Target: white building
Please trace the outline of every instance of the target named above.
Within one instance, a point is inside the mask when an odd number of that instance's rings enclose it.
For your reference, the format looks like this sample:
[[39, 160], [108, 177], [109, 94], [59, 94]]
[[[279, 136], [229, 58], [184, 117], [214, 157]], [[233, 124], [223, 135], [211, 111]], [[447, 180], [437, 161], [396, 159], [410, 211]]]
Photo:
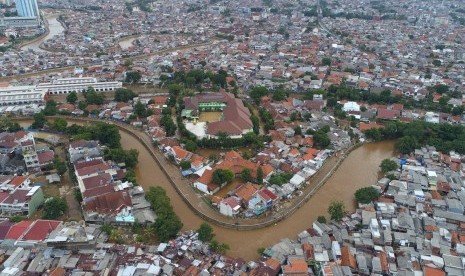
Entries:
[[42, 83], [37, 86], [39, 88], [47, 89], [49, 94], [67, 94], [73, 92], [81, 92], [88, 89], [90, 87], [94, 88], [98, 92], [113, 91], [119, 88], [122, 88], [122, 82], [99, 82], [96, 78], [90, 77], [83, 77], [81, 78], [67, 78], [54, 80], [49, 83]]
[[342, 109], [346, 112], [350, 112], [352, 111], [359, 112], [360, 110], [360, 105], [355, 102], [351, 101], [350, 101], [346, 103], [345, 102]]
[[438, 124], [440, 121], [439, 114], [434, 112], [426, 112], [425, 115], [425, 121], [429, 123], [433, 123]]
[[44, 102], [47, 93], [47, 89], [43, 88], [39, 88], [35, 86], [18, 86], [12, 87], [0, 88], [0, 105], [17, 105], [35, 103], [40, 103]]
[[235, 198], [231, 197], [224, 199], [221, 201], [219, 205], [220, 213], [226, 216], [233, 217], [231, 216], [235, 216], [238, 214], [241, 207], [239, 203]]

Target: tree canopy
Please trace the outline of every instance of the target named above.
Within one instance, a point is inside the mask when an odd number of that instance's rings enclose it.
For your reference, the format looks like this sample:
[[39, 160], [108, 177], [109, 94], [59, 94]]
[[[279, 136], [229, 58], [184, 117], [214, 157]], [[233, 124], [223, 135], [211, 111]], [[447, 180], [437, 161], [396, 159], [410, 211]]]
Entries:
[[61, 132], [67, 131], [66, 130], [68, 123], [65, 119], [61, 118], [58, 118], [54, 120], [52, 124], [50, 124], [50, 127], [56, 131]]
[[34, 114], [33, 119], [33, 123], [31, 124], [31, 128], [34, 129], [42, 129], [45, 125], [47, 122], [45, 115], [41, 112], [38, 113]]
[[328, 208], [328, 212], [330, 215], [331, 220], [340, 221], [344, 217], [345, 213], [345, 206], [343, 202], [341, 201], [332, 201], [329, 206]]
[[59, 217], [65, 213], [67, 211], [68, 207], [67, 203], [65, 199], [60, 197], [53, 197], [47, 199], [44, 204], [43, 211], [44, 211], [43, 216], [44, 219], [55, 219]]
[[213, 229], [210, 225], [206, 223], [202, 223], [197, 231], [199, 236], [198, 235], [199, 240], [205, 242], [209, 242], [214, 238], [215, 234], [213, 234]]
[[90, 87], [85, 91], [87, 92], [83, 93], [85, 99], [87, 104], [92, 104], [99, 105], [103, 104], [105, 99], [105, 95], [102, 93], [100, 93], [96, 92], [94, 88]]
[[131, 168], [135, 168], [138, 163], [138, 159], [139, 153], [136, 149], [125, 150], [121, 148], [115, 148], [111, 149], [107, 149], [104, 154], [105, 158], [113, 161], [117, 163], [125, 163], [126, 167]]
[[244, 182], [251, 182], [253, 179], [251, 174], [251, 170], [247, 168], [244, 168], [241, 173], [241, 177]]
[[252, 88], [250, 92], [249, 91], [249, 95], [255, 102], [257, 105], [260, 101], [261, 97], [268, 95], [269, 91], [265, 87], [261, 86], [257, 86], [253, 88]]
[[67, 169], [67, 165], [66, 165], [65, 161], [62, 160], [58, 158], [55, 158], [53, 162], [54, 169], [56, 170], [58, 175], [61, 176], [62, 176], [66, 173]]
[[232, 181], [234, 178], [234, 173], [230, 170], [217, 169], [213, 172], [212, 179], [215, 184], [216, 184], [220, 185], [224, 183], [228, 183]]
[[137, 83], [141, 80], [142, 76], [140, 72], [138, 71], [129, 71], [125, 73], [127, 74], [126, 75], [125, 82], [128, 83]]
[[70, 93], [69, 93], [66, 98], [66, 101], [71, 104], [75, 104], [78, 100], [78, 97], [76, 92], [74, 91]]
[[175, 213], [168, 197], [165, 190], [158, 186], [156, 187], [150, 187], [149, 191], [146, 193], [146, 197], [154, 209], [157, 216], [156, 220], [152, 227], [155, 233], [160, 241], [165, 242], [175, 237], [181, 229], [183, 225], [179, 218]]
[[454, 125], [446, 123], [435, 124], [422, 121], [414, 121], [409, 123], [397, 122], [387, 122], [385, 129], [372, 129], [364, 133], [369, 138], [374, 140], [391, 139], [397, 139], [395, 147], [398, 152], [405, 154], [411, 153], [413, 150], [425, 145], [430, 145], [436, 147], [437, 150], [448, 154], [452, 149], [461, 154], [465, 154], [465, 127], [461, 125]]
[[371, 203], [371, 202], [379, 196], [379, 192], [373, 187], [366, 187], [358, 189], [355, 193], [355, 197], [358, 203], [365, 204]]
[[115, 90], [114, 99], [114, 101], [119, 102], [127, 102], [131, 100], [138, 95], [132, 91], [132, 90], [124, 88], [119, 88]]
[[397, 163], [394, 161], [390, 159], [385, 159], [381, 161], [380, 167], [381, 171], [385, 174], [385, 173], [396, 170], [398, 167]]

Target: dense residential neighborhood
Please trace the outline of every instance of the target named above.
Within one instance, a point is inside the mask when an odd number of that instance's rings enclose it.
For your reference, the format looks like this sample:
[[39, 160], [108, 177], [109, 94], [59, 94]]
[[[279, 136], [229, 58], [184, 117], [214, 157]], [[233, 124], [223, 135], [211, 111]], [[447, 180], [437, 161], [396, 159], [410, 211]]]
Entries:
[[0, 0], [0, 276], [35, 275], [266, 275], [422, 275], [426, 276], [465, 275], [465, 98], [464, 65], [465, 1], [456, 0], [403, 1], [343, 0], [243, 0], [103, 1], [89, 0]]

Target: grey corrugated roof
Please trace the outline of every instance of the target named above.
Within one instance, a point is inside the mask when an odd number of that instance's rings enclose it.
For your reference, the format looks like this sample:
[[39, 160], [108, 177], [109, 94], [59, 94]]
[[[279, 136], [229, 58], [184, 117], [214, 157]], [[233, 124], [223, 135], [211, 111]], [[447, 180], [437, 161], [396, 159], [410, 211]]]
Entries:
[[465, 216], [462, 214], [455, 213], [447, 211], [442, 210], [437, 208], [434, 208], [433, 211], [433, 215], [436, 217], [438, 217], [456, 221], [461, 222], [465, 222]]

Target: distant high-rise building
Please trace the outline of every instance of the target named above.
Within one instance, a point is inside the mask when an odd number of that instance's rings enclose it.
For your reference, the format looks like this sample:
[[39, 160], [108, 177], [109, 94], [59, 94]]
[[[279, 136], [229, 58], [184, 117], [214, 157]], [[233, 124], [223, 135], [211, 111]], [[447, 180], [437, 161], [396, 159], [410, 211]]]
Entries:
[[37, 0], [16, 0], [16, 8], [19, 16], [22, 17], [39, 17], [39, 10], [37, 2]]

